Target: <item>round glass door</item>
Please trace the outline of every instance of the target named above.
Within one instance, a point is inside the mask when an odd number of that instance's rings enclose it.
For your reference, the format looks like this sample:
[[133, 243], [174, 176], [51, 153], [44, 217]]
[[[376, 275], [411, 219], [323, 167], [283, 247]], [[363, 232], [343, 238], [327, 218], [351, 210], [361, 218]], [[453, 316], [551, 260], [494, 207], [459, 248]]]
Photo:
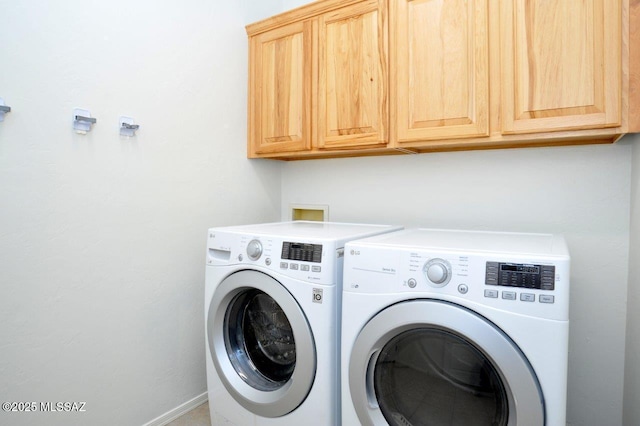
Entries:
[[348, 369], [348, 379], [352, 402], [362, 425], [428, 426], [514, 426], [518, 424], [544, 425], [545, 410], [539, 384], [528, 361], [512, 340], [491, 322], [464, 307], [443, 301], [425, 299], [407, 301], [393, 305], [376, 314], [361, 330], [351, 351]]
[[304, 313], [291, 293], [275, 278], [257, 271], [243, 270], [230, 275], [221, 282], [215, 290], [208, 311], [207, 326], [210, 354], [218, 376], [228, 392], [237, 402], [252, 413], [266, 417], [280, 417], [296, 409], [306, 398], [314, 381], [316, 369], [316, 355], [313, 334]]
[[227, 309], [224, 326], [226, 347], [229, 358], [236, 371], [243, 380], [252, 386], [265, 391], [270, 391], [283, 386], [291, 377], [294, 371], [296, 363], [296, 346], [292, 327], [285, 313], [278, 303], [270, 296], [262, 291], [255, 289], [248, 289], [238, 294], [232, 301]]
[[430, 328], [418, 328], [403, 332], [393, 338], [382, 348], [375, 363], [373, 383], [376, 397], [383, 415], [389, 425], [397, 426], [456, 425], [488, 425], [507, 426], [508, 412], [507, 391], [496, 369], [483, 353], [463, 338], [449, 331]]

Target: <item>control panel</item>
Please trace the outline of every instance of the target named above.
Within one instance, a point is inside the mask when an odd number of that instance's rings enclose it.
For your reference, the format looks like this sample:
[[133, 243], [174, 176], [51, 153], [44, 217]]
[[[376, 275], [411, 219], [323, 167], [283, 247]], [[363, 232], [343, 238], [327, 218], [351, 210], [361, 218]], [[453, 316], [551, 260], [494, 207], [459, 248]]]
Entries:
[[555, 286], [555, 266], [551, 265], [521, 264], [517, 263], [486, 262], [485, 284], [490, 285], [511, 287], [544, 290], [554, 290]]
[[322, 244], [313, 244], [284, 241], [282, 247], [281, 258], [285, 260], [303, 261], [316, 263], [320, 263], [322, 259]]
[[[209, 234], [207, 263], [211, 266], [235, 264], [243, 264], [257, 266], [294, 278], [315, 283], [330, 284], [334, 282], [337, 268], [342, 265], [342, 257], [337, 251], [336, 256], [340, 257], [340, 264], [331, 254], [335, 248], [313, 241], [285, 240], [276, 237], [229, 234], [222, 232]], [[322, 257], [329, 254], [328, 258]]]
[[[558, 237], [551, 246], [549, 240], [525, 234], [485, 233], [468, 233], [460, 234], [453, 231], [412, 231], [398, 234], [394, 239], [381, 237], [359, 241], [348, 242], [345, 247], [345, 255], [343, 293], [366, 294], [395, 301], [407, 299], [428, 298], [437, 299], [459, 304], [470, 309], [490, 309], [558, 320], [568, 319], [568, 307], [570, 276], [570, 259], [562, 239]], [[424, 247], [420, 245], [421, 239], [424, 234]], [[448, 247], [471, 246], [467, 249]]]
[[464, 303], [477, 304], [520, 313], [558, 319], [566, 316], [568, 309], [566, 302], [568, 295], [569, 259], [548, 259], [532, 256], [512, 256], [500, 254], [417, 250], [408, 249], [391, 251], [384, 248], [359, 247], [347, 244], [344, 291], [374, 294], [410, 293], [412, 297], [434, 297]]
[[299, 271], [317, 273], [322, 272], [322, 266], [318, 264], [322, 263], [322, 254], [323, 246], [318, 244], [284, 241], [282, 244], [280, 269], [284, 270]]

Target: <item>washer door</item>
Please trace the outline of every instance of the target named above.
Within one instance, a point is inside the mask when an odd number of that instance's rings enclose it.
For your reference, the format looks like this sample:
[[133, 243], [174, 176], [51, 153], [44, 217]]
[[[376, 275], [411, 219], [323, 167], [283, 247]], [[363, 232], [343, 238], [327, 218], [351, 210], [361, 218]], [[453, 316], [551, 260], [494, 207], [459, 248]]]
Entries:
[[314, 340], [309, 324], [300, 306], [283, 285], [272, 277], [261, 272], [246, 270], [232, 274], [223, 280], [214, 292], [207, 319], [208, 340], [213, 362], [222, 383], [235, 400], [252, 413], [266, 417], [280, 417], [296, 409], [308, 395], [314, 380], [316, 368], [316, 356]]
[[544, 404], [538, 381], [530, 365], [515, 343], [493, 324], [484, 318], [463, 307], [443, 301], [429, 300], [413, 300], [392, 305], [379, 313], [366, 324], [356, 339], [349, 361], [349, 383], [353, 403], [362, 425], [396, 425], [400, 426], [437, 425], [543, 425], [545, 420]]

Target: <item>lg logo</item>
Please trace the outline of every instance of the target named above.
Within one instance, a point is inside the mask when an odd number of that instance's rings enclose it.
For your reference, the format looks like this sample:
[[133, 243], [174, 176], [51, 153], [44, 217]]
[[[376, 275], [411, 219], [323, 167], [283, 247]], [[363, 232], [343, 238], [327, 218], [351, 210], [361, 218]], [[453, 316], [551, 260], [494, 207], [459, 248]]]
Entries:
[[323, 291], [322, 289], [314, 288], [313, 291], [313, 300], [311, 300], [315, 303], [322, 303], [323, 299]]

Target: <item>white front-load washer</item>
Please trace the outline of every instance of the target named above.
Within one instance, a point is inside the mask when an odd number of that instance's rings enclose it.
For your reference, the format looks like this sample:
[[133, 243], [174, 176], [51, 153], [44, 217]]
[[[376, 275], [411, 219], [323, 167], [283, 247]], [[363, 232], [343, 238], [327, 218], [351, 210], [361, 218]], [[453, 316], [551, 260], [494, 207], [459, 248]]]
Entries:
[[212, 423], [216, 425], [336, 425], [340, 423], [339, 346], [340, 303], [344, 246], [347, 241], [402, 229], [394, 226], [295, 221], [209, 229], [208, 233], [205, 290], [206, 364], [209, 403]]
[[559, 235], [413, 229], [351, 242], [346, 245], [343, 288], [342, 353], [342, 425], [452, 425], [565, 426], [568, 343], [569, 271], [570, 260], [565, 240]]

